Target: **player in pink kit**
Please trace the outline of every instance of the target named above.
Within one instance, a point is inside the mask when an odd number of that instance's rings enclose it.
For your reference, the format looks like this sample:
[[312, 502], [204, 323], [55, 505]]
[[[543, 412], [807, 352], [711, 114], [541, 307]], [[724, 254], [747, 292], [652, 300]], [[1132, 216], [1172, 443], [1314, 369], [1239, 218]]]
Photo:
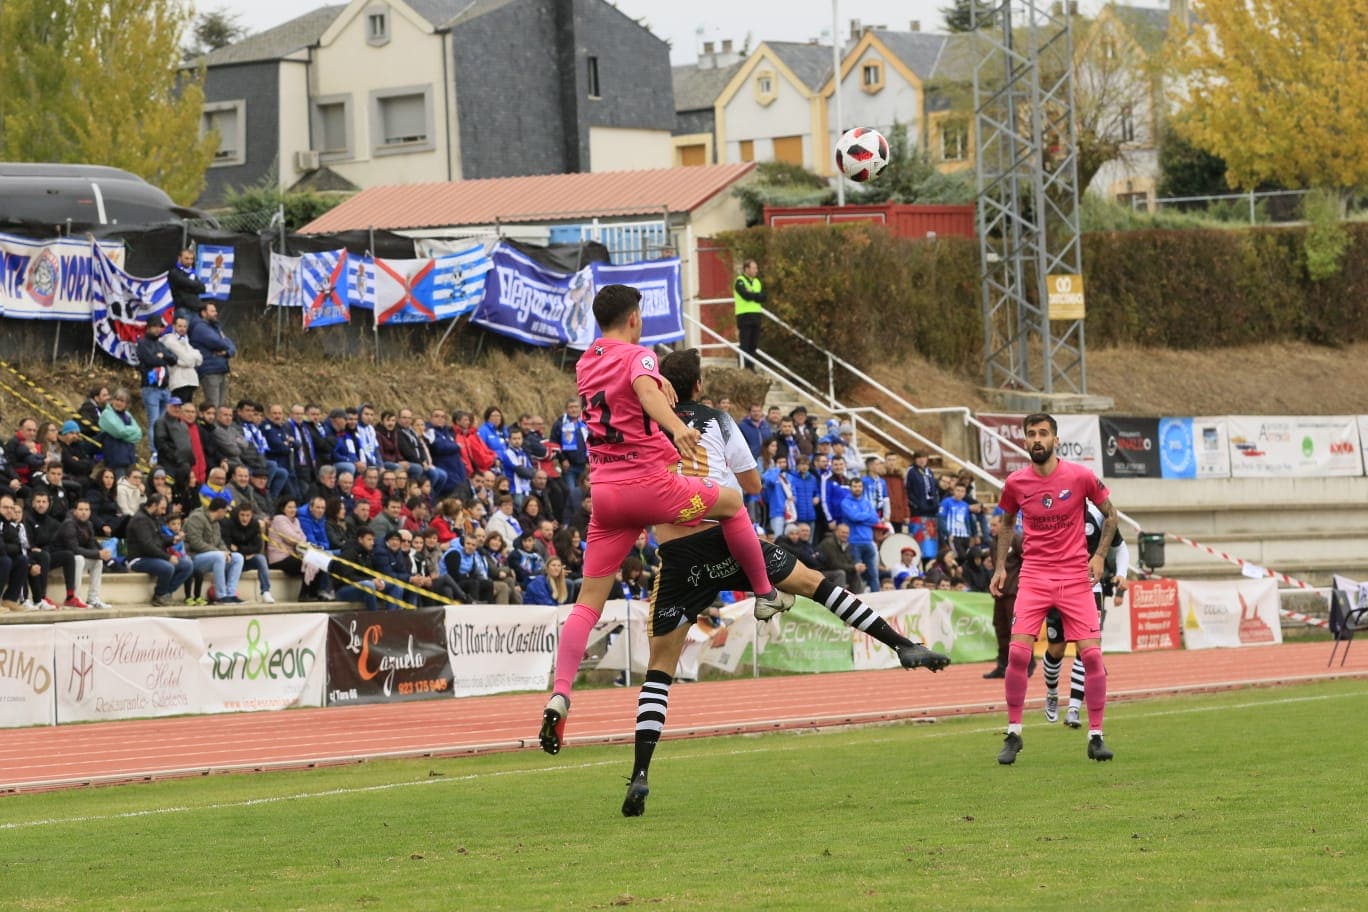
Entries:
[[[1023, 524], [1022, 562], [1005, 678], [1005, 693], [1008, 710], [1008, 731], [998, 762], [1012, 765], [1023, 746], [1021, 730], [1032, 645], [1050, 607], [1058, 608], [1063, 618], [1065, 639], [1075, 641], [1085, 672], [1085, 694], [1089, 723], [1088, 758], [1104, 762], [1114, 757], [1103, 741], [1102, 725], [1106, 699], [1106, 675], [1102, 657], [1100, 620], [1091, 587], [1104, 573], [1105, 558], [1119, 520], [1104, 485], [1091, 470], [1056, 457], [1057, 423], [1051, 415], [1039, 413], [1024, 418], [1025, 445], [1033, 464], [1015, 472], [1006, 480], [999, 504], [1008, 518], [1021, 511]], [[1084, 528], [1087, 500], [1093, 502], [1104, 516], [1098, 553], [1089, 555]], [[1006, 580], [1006, 560], [1012, 537], [1004, 534], [998, 540], [997, 568], [990, 584], [991, 594], [1000, 596]]]
[[588, 531], [582, 583], [577, 602], [563, 626], [557, 652], [553, 693], [544, 711], [539, 737], [543, 750], [554, 755], [560, 750], [573, 682], [590, 633], [601, 614], [621, 564], [645, 527], [656, 523], [697, 524], [706, 518], [719, 520], [728, 548], [756, 592], [755, 615], [762, 620], [792, 607], [794, 596], [779, 592], [769, 580], [764, 556], [739, 494], [707, 478], [681, 476], [672, 471], [681, 458], [693, 459], [699, 434], [673, 413], [676, 399], [673, 387], [662, 380], [654, 352], [639, 345], [642, 329], [639, 290], [615, 283], [597, 291], [592, 310], [602, 332], [576, 364], [577, 386], [584, 406], [583, 419], [590, 429], [589, 448], [593, 504]]

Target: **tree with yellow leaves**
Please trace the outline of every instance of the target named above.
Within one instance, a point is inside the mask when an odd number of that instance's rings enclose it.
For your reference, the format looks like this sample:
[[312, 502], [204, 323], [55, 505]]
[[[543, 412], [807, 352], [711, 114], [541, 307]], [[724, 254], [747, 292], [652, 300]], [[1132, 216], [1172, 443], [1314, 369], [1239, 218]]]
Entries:
[[163, 188], [176, 202], [188, 205], [199, 196], [217, 141], [216, 135], [200, 136], [203, 74], [182, 68], [180, 46], [192, 15], [182, 0], [3, 0], [0, 9], [0, 160], [102, 164], [126, 169]]
[[1368, 4], [1358, 0], [1192, 0], [1190, 31], [1174, 36], [1172, 63], [1177, 78], [1171, 83], [1181, 116], [1174, 123], [1194, 145], [1226, 160], [1231, 185], [1248, 189], [1266, 181], [1288, 187], [1322, 188], [1344, 196], [1353, 190], [1368, 187]]

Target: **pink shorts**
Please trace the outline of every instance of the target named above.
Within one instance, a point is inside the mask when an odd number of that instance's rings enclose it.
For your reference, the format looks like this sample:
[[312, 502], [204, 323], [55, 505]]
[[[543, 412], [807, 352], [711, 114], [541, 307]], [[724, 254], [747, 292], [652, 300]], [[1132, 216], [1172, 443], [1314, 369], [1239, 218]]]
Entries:
[[710, 478], [686, 477], [664, 472], [657, 476], [632, 481], [600, 482], [591, 487], [591, 510], [583, 572], [586, 577], [615, 575], [644, 528], [661, 522], [692, 526], [703, 520], [720, 497], [721, 487]]
[[1029, 580], [1024, 578], [1020, 580], [1015, 602], [1011, 633], [1036, 637], [1050, 608], [1058, 608], [1063, 619], [1064, 635], [1066, 640], [1074, 641], [1101, 638], [1100, 621], [1091, 583], [1086, 580], [1067, 582], [1040, 580]]

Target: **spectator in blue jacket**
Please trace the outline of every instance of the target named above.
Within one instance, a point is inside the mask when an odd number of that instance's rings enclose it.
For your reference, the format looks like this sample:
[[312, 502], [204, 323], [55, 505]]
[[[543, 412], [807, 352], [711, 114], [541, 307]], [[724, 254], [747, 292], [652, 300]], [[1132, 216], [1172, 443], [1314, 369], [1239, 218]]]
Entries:
[[122, 478], [136, 462], [136, 444], [142, 439], [143, 431], [128, 410], [130, 395], [127, 389], [119, 388], [112, 395], [109, 403], [99, 415], [101, 451], [104, 464], [115, 472], [116, 477]]
[[788, 471], [788, 457], [784, 455], [777, 455], [772, 466], [762, 474], [762, 498], [766, 509], [768, 526], [775, 538], [782, 537], [786, 523], [796, 519], [796, 493], [793, 488], [792, 477]]
[[850, 480], [849, 495], [842, 500], [840, 506], [841, 512], [840, 521], [849, 526], [850, 532], [849, 542], [851, 551], [857, 560], [865, 565], [863, 576], [868, 592], [879, 592], [878, 561], [878, 552], [874, 542], [874, 526], [881, 521], [871, 503], [865, 499], [863, 479], [857, 477]]
[[521, 509], [524, 502], [531, 491], [531, 480], [536, 474], [536, 466], [524, 448], [524, 434], [520, 427], [514, 426], [509, 430], [507, 444], [499, 456], [504, 476], [510, 480], [510, 491], [513, 495], [516, 509]]
[[[372, 557], [371, 568], [379, 573], [406, 583], [411, 579], [412, 571], [406, 554], [402, 551], [401, 542], [402, 536], [400, 530], [393, 529], [386, 533], [384, 542], [376, 544]], [[394, 586], [390, 594], [393, 598], [417, 607], [418, 595], [410, 590]]]
[[826, 528], [832, 528], [841, 521], [842, 511], [842, 503], [850, 494], [849, 482], [845, 476], [845, 461], [839, 457], [832, 460], [830, 472], [822, 484], [821, 498]]
[[577, 488], [587, 466], [588, 458], [588, 427], [582, 419], [582, 406], [578, 397], [566, 400], [565, 413], [552, 424], [550, 440], [559, 444], [561, 457], [565, 467], [563, 471], [568, 488]]
[[355, 431], [355, 410], [333, 409], [329, 414], [329, 419], [332, 429], [332, 463], [340, 475], [346, 473], [355, 476], [360, 468], [365, 465], [364, 456]]
[[796, 461], [796, 468], [790, 469], [790, 483], [793, 488], [796, 514], [796, 522], [812, 524], [816, 518], [816, 512], [820, 504], [817, 476], [812, 472], [809, 458], [799, 455]]
[[505, 433], [503, 416], [501, 410], [495, 406], [489, 406], [484, 413], [484, 421], [477, 430], [478, 437], [490, 450], [496, 458], [494, 469], [498, 472], [502, 472], [502, 456], [507, 444]]
[[446, 490], [438, 493], [445, 494], [454, 492], [463, 496], [468, 488], [468, 472], [462, 452], [462, 448], [451, 425], [447, 412], [441, 409], [434, 409], [425, 428], [424, 436], [427, 441], [433, 465], [447, 473]]
[[738, 422], [738, 426], [753, 456], [759, 460], [761, 450], [764, 444], [769, 437], [769, 426], [764, 417], [762, 404], [757, 402], [751, 404], [747, 415]]
[[301, 529], [307, 542], [317, 548], [327, 551], [333, 551], [327, 531], [326, 512], [327, 503], [323, 496], [315, 496], [309, 502], [307, 510], [299, 513], [297, 517]]
[[547, 561], [545, 573], [531, 578], [524, 592], [524, 604], [556, 606], [570, 603], [574, 596], [574, 591], [566, 575], [565, 564], [559, 557], [553, 556]]
[[219, 324], [217, 306], [211, 302], [204, 304], [202, 318], [194, 320], [190, 330], [190, 341], [192, 346], [201, 353], [203, 360], [197, 369], [204, 400], [216, 406], [223, 406], [226, 402], [227, 379], [230, 369], [229, 360], [237, 354], [236, 346], [223, 332]]

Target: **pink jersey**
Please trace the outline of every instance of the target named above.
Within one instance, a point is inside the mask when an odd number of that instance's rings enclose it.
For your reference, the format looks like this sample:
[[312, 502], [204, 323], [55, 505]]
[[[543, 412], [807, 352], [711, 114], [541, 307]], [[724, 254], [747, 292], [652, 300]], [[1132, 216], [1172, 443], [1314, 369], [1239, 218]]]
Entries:
[[1109, 493], [1093, 471], [1077, 463], [1059, 460], [1054, 471], [1049, 476], [1041, 476], [1029, 465], [1012, 473], [1004, 485], [999, 505], [1009, 518], [1021, 510], [1023, 523], [1022, 580], [1049, 580], [1060, 583], [1087, 579], [1089, 555], [1084, 526], [1086, 518], [1085, 500], [1100, 506], [1109, 499]]
[[593, 483], [639, 479], [671, 469], [679, 459], [676, 449], [654, 421], [647, 416], [633, 387], [634, 380], [645, 375], [663, 387], [656, 356], [646, 347], [608, 338], [597, 338], [580, 358], [576, 368], [578, 390], [584, 403], [583, 419], [589, 429], [589, 452]]

